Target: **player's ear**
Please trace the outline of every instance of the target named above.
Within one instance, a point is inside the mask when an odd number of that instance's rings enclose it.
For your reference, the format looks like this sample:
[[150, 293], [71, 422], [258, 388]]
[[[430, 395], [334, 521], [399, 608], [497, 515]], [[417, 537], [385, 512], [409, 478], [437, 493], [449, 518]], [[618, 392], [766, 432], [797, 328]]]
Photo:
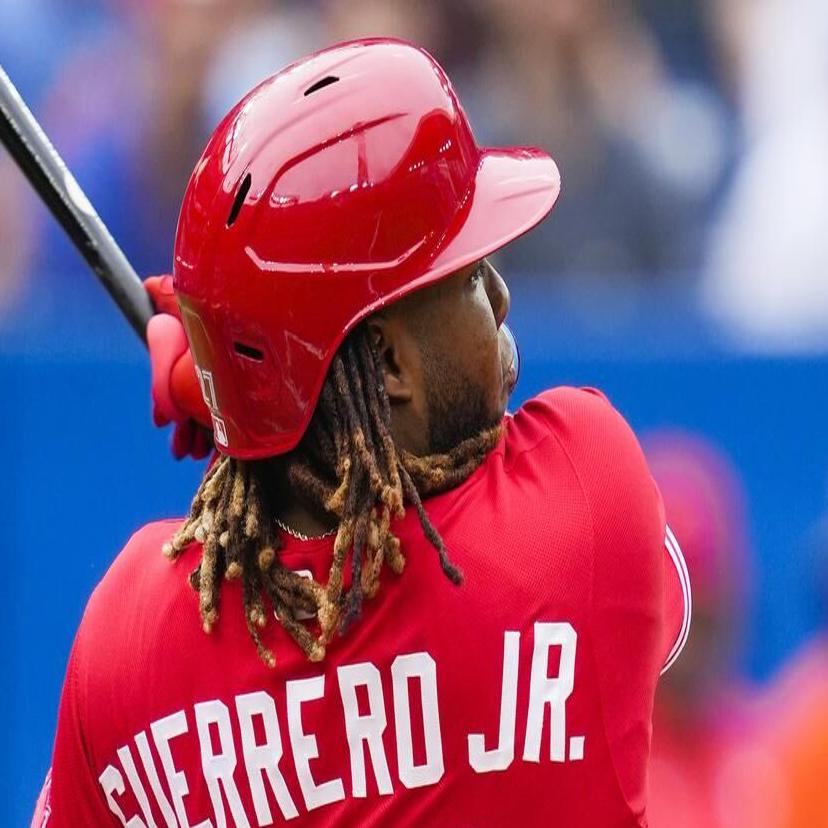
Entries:
[[416, 379], [419, 374], [419, 353], [413, 340], [398, 316], [380, 313], [374, 315], [367, 321], [368, 331], [380, 356], [383, 373], [384, 387], [392, 405], [411, 402], [415, 394]]

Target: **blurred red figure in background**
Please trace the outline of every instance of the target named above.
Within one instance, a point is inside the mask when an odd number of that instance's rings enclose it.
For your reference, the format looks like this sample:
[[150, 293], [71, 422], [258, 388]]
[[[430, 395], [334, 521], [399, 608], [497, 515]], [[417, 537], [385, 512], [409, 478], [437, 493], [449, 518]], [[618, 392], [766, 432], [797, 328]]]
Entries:
[[785, 806], [774, 757], [763, 739], [763, 707], [758, 696], [737, 673], [751, 579], [744, 490], [736, 472], [717, 447], [696, 435], [671, 430], [653, 435], [643, 442], [653, 474], [662, 492], [667, 519], [681, 541], [693, 585], [693, 630], [682, 658], [663, 679], [656, 696], [650, 777], [650, 825], [654, 828], [766, 828], [783, 825]]
[[816, 537], [816, 570], [817, 583], [826, 613], [822, 628], [791, 660], [771, 689], [770, 702], [773, 707], [771, 744], [778, 757], [787, 800], [787, 815], [786, 828], [826, 828], [828, 824], [828, 701], [828, 623], [828, 552], [828, 516], [822, 522]]
[[786, 797], [786, 828], [826, 828], [828, 824], [828, 716], [828, 636], [824, 632], [796, 656], [774, 688], [773, 694], [776, 726], [772, 744], [780, 766]]

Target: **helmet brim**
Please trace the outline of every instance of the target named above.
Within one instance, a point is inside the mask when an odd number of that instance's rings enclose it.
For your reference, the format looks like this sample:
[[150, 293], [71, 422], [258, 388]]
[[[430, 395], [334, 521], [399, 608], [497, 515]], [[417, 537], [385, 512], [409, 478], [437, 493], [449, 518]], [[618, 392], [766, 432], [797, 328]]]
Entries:
[[439, 281], [496, 251], [530, 230], [548, 215], [560, 195], [561, 179], [557, 165], [550, 156], [538, 148], [482, 149], [475, 179], [466, 196], [467, 201], [457, 213], [463, 220], [447, 234], [449, 238], [423, 274], [365, 307], [345, 328], [346, 333], [358, 322], [380, 308]]
[[483, 149], [473, 189], [470, 195], [471, 204], [466, 220], [451, 240], [433, 261], [431, 268], [432, 277], [452, 273], [494, 252], [536, 226], [552, 209], [560, 193], [561, 185], [560, 173], [553, 159], [541, 150], [533, 148]]

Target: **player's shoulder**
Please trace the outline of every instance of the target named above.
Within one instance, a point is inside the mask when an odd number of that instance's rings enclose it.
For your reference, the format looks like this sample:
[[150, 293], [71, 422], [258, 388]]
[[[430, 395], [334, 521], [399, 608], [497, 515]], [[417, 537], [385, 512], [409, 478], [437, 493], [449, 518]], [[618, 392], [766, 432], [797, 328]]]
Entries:
[[148, 523], [133, 533], [116, 557], [91, 595], [84, 616], [84, 623], [88, 623], [97, 616], [104, 615], [111, 618], [112, 611], [118, 609], [117, 615], [123, 617], [125, 610], [134, 603], [139, 602], [142, 596], [156, 588], [162, 582], [171, 579], [173, 567], [162, 552], [163, 545], [170, 540], [183, 522], [183, 518], [171, 518]]
[[515, 414], [511, 424], [511, 431], [514, 439], [530, 444], [538, 442], [552, 436], [558, 444], [575, 451], [581, 446], [609, 450], [616, 444], [637, 443], [631, 429], [623, 417], [613, 406], [605, 394], [596, 388], [589, 387], [579, 388], [567, 386], [558, 386], [544, 391], [526, 402]]
[[[151, 641], [162, 620], [169, 617], [175, 606], [186, 592], [186, 580], [178, 569], [163, 555], [162, 548], [165, 542], [171, 540], [181, 523], [180, 518], [153, 522], [142, 527], [131, 536], [94, 589], [86, 605], [73, 646], [73, 669], [88, 693], [90, 688], [103, 686], [130, 661], [140, 660], [143, 650], [134, 643]], [[118, 665], [118, 670], [100, 670], [101, 665]], [[126, 639], [134, 642], [132, 647], [121, 646]]]
[[609, 501], [616, 497], [625, 502], [636, 500], [646, 505], [660, 501], [638, 440], [630, 426], [602, 392], [593, 388], [557, 387], [546, 391], [526, 402], [515, 415], [509, 427], [507, 452], [520, 453], [530, 461], [533, 467], [543, 469], [565, 460], [572, 469], [581, 489], [591, 502], [594, 510], [606, 511]]
[[600, 416], [605, 416], [607, 409], [613, 409], [608, 398], [602, 391], [594, 387], [557, 386], [543, 391], [523, 404], [520, 411], [526, 414], [543, 418], [554, 417], [574, 417], [578, 418]]
[[163, 545], [173, 537], [183, 522], [184, 518], [169, 518], [151, 522], [143, 526], [132, 534], [121, 551], [115, 559], [106, 577], [118, 575], [123, 571], [138, 566], [146, 568], [158, 563], [163, 564], [166, 560], [161, 552]]

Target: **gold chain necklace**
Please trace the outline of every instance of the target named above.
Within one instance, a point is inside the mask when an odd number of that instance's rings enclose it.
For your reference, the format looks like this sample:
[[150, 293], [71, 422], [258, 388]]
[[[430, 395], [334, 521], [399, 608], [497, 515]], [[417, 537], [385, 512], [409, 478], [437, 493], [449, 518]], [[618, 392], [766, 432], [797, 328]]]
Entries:
[[316, 540], [328, 537], [333, 535], [337, 532], [337, 528], [332, 529], [317, 535], [307, 535], [288, 526], [278, 518], [274, 518], [275, 521], [282, 530], [289, 535], [299, 540], [304, 541]]

